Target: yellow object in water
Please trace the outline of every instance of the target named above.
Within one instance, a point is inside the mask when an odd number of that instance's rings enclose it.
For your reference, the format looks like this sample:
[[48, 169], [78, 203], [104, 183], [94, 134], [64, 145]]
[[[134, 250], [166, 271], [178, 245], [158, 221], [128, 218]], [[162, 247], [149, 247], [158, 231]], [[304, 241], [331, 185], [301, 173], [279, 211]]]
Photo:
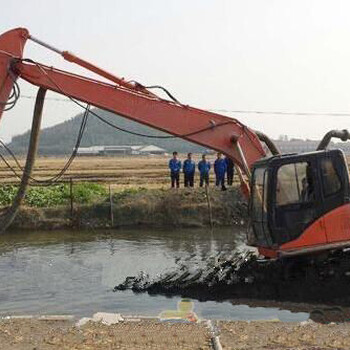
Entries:
[[194, 310], [194, 303], [189, 299], [183, 299], [177, 303], [177, 310], [168, 310], [162, 311], [159, 315], [159, 319], [162, 321], [172, 321], [193, 322], [198, 322], [199, 318], [193, 310]]

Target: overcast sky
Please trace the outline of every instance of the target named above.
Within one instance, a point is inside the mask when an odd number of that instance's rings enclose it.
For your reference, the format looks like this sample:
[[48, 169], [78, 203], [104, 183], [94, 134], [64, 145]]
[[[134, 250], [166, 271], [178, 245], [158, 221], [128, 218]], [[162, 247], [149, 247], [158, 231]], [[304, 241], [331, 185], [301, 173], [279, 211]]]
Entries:
[[[350, 0], [140, 0], [73, 0], [35, 0], [9, 1], [1, 0], [0, 33], [16, 27], [26, 27], [35, 36], [55, 46], [72, 52], [120, 76], [137, 80], [145, 84], [160, 84], [168, 88], [183, 103], [206, 109], [319, 112], [350, 112]], [[331, 128], [350, 128], [350, 117], [312, 116], [292, 116], [237, 114], [229, 113], [248, 125], [262, 131], [273, 137], [285, 134], [291, 137], [319, 138]], [[28, 129], [31, 122], [34, 100], [22, 98], [14, 110], [5, 113], [0, 123], [0, 137], [8, 141], [11, 137]], [[69, 102], [47, 101], [44, 118], [44, 126], [53, 125], [70, 118], [80, 111]], [[83, 73], [80, 69], [64, 61], [58, 56], [28, 41], [24, 56], [74, 72]], [[35, 95], [36, 90], [21, 80], [20, 85], [23, 95]]]

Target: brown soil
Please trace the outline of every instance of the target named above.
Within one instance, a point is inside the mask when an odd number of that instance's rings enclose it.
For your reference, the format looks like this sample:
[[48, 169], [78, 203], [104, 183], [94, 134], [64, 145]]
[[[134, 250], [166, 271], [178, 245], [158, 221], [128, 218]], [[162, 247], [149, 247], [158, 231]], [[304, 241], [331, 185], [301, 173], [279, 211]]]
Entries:
[[209, 332], [204, 324], [175, 324], [163, 323], [153, 320], [137, 322], [123, 322], [115, 325], [107, 326], [100, 323], [89, 323], [79, 329], [68, 322], [14, 319], [15, 320], [8, 320], [0, 321], [0, 338], [1, 350], [57, 350], [68, 349], [66, 350], [81, 349], [88, 350], [125, 349], [129, 350], [144, 349], [165, 349], [170, 350], [181, 349], [185, 350], [190, 349], [198, 349], [207, 350], [211, 349]]
[[350, 328], [350, 324], [335, 324], [323, 325], [315, 323], [308, 323], [304, 324], [298, 323], [266, 322], [219, 322], [218, 326], [221, 331], [220, 339], [223, 349], [258, 350], [266, 349], [277, 350], [281, 349], [306, 350], [345, 349], [350, 349], [350, 339], [349, 334]]
[[[122, 322], [111, 326], [107, 326], [97, 323], [89, 323], [79, 329], [70, 322], [66, 321], [46, 321], [31, 319], [0, 320], [0, 342], [2, 350], [32, 350], [91, 349], [95, 350], [116, 349], [126, 349], [130, 350], [143, 349], [200, 349], [204, 350], [213, 348], [211, 342], [211, 335], [205, 323], [195, 324], [169, 323], [162, 323], [155, 320], [143, 320], [139, 322]], [[219, 339], [223, 349], [248, 350], [288, 350], [305, 350], [350, 349], [350, 324], [336, 324], [322, 325], [311, 322], [303, 323], [288, 323], [263, 321], [259, 322], [225, 321], [220, 321], [216, 323]]]

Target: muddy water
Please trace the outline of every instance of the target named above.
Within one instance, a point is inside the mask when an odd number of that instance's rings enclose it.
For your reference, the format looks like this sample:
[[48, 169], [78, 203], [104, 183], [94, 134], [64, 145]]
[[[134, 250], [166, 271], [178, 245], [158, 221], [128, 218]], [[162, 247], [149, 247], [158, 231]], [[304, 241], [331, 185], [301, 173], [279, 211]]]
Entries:
[[[228, 252], [242, 247], [243, 233], [234, 232], [230, 229], [217, 229], [213, 234], [204, 230], [159, 231], [138, 229], [132, 230], [73, 232], [62, 231], [40, 232], [16, 232], [0, 236], [0, 315], [17, 314], [71, 314], [79, 316], [90, 315], [97, 311], [118, 312], [126, 314], [158, 315], [162, 310], [175, 309], [179, 298], [167, 298], [163, 296], [151, 296], [147, 294], [135, 294], [130, 291], [113, 292], [113, 287], [124, 280], [128, 276], [137, 275], [141, 270], [153, 276], [175, 267], [175, 260], [186, 258], [204, 259], [221, 251]], [[206, 318], [249, 320], [255, 319], [278, 318], [284, 321], [300, 321], [308, 318], [307, 313], [293, 313], [275, 308], [250, 307], [246, 305], [233, 305], [229, 302], [218, 303], [213, 301], [203, 302], [195, 301], [195, 310], [199, 316]]]

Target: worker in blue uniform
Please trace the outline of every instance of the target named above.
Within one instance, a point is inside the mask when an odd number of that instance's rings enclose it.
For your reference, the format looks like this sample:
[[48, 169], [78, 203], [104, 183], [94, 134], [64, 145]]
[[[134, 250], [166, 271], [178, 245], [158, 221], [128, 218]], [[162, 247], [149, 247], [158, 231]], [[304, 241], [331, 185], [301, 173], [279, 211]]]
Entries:
[[204, 153], [202, 156], [202, 160], [198, 163], [198, 167], [200, 174], [200, 187], [203, 187], [203, 183], [205, 183], [206, 186], [209, 186], [209, 174], [211, 166], [210, 162], [206, 160], [206, 156]]
[[232, 186], [233, 182], [234, 172], [234, 164], [233, 160], [229, 157], [226, 156], [225, 158], [227, 169], [227, 184], [228, 186]]
[[176, 188], [179, 188], [180, 180], [181, 162], [178, 158], [178, 152], [174, 151], [176, 152], [173, 152], [173, 158], [169, 160], [169, 165], [171, 181], [171, 187], [174, 188], [176, 184]]
[[183, 163], [184, 182], [184, 186], [187, 187], [194, 187], [194, 183], [195, 167], [196, 164], [195, 163], [192, 159], [192, 153], [188, 153], [187, 158]]
[[223, 190], [226, 190], [225, 183], [225, 174], [227, 170], [227, 165], [225, 160], [222, 156], [222, 153], [220, 152], [217, 153], [217, 158], [214, 163], [214, 170], [216, 177], [216, 186], [221, 186], [222, 191]]

